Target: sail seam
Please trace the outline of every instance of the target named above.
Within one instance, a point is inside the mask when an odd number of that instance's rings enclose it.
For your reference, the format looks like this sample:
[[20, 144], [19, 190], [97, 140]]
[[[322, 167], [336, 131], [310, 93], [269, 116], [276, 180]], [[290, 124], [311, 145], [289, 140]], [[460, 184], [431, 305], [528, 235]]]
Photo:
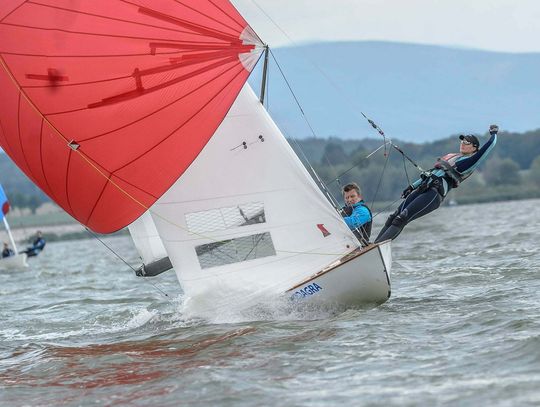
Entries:
[[47, 176], [45, 173], [45, 170], [43, 156], [43, 129], [45, 121], [43, 117], [41, 117], [40, 133], [39, 140], [40, 140], [39, 145], [40, 158], [40, 162], [42, 173], [50, 195], [54, 198], [52, 199], [57, 200], [56, 194], [55, 194], [53, 190], [50, 186]]
[[[157, 144], [153, 146], [142, 154], [120, 167], [114, 170], [113, 174], [129, 165], [133, 162], [147, 154], [156, 148], [175, 134], [179, 130], [187, 124], [212, 102], [216, 99], [216, 97], [222, 94], [223, 90], [239, 76], [244, 71], [243, 67], [230, 81], [226, 83], [218, 93], [210, 99], [196, 112], [179, 126], [170, 133]], [[241, 64], [237, 62], [230, 70]], [[207, 145], [206, 144], [211, 137], [203, 144]]]
[[[63, 58], [67, 59], [72, 58], [119, 58], [130, 57], [155, 56], [146, 52], [144, 53], [122, 54], [97, 54], [87, 55], [81, 54], [73, 55], [51, 54], [40, 54], [24, 53], [8, 51], [0, 51], [2, 54], [16, 56], [46, 58]], [[199, 44], [203, 44], [203, 46], [214, 47], [209, 49], [223, 49], [221, 44], [206, 42], [186, 42], [186, 48], [190, 46], [195, 47]], [[167, 52], [156, 52], [156, 55], [175, 55], [182, 54], [183, 51], [171, 51]], [[183, 44], [179, 41], [176, 41], [177, 44]]]
[[185, 20], [165, 14], [155, 10], [144, 7], [139, 6], [139, 13], [146, 15], [150, 17], [156, 18], [166, 22], [186, 27], [191, 30], [187, 33], [198, 33], [199, 35], [210, 36], [214, 38], [226, 41], [239, 42], [239, 39], [232, 34], [227, 33], [219, 30], [203, 26], [199, 24], [191, 23]]
[[[226, 11], [216, 4], [215, 3], [213, 0], [208, 0], [210, 4], [211, 4], [234, 22], [239, 25], [244, 31], [245, 27]], [[240, 15], [240, 14], [237, 9], [238, 14]], [[247, 26], [247, 21], [246, 24]]]
[[[112, 34], [104, 34], [93, 32], [75, 31], [56, 28], [49, 28], [27, 25], [2, 22], [1, 25], [12, 27], [23, 28], [31, 30], [42, 31], [52, 31], [69, 34], [98, 37], [113, 38], [117, 38], [137, 40], [146, 41], [180, 41], [174, 39], [158, 37], [140, 37], [124, 35]], [[204, 36], [201, 34], [190, 32], [178, 31], [178, 33], [183, 34], [187, 34], [197, 36]], [[226, 40], [223, 40], [224, 45], [230, 42]]]
[[20, 91], [18, 96], [17, 113], [17, 130], [19, 142], [20, 151], [28, 172], [31, 177], [34, 178], [27, 159], [23, 145], [21, 135], [21, 123], [20, 119], [21, 109], [21, 93]]
[[[51, 85], [29, 85], [21, 86], [21, 89], [35, 89], [58, 88], [78, 86], [101, 84], [121, 80], [129, 79], [133, 77], [133, 74], [111, 78], [92, 81], [69, 83], [58, 85], [59, 84]], [[177, 63], [174, 65], [170, 65], [158, 67], [165, 72], [165, 68], [169, 68], [166, 70], [173, 70], [176, 68], [182, 68], [191, 65], [206, 63], [214, 59], [224, 61], [227, 57], [232, 58], [232, 56], [226, 51], [220, 54], [216, 52], [209, 54], [207, 58], [204, 53], [205, 58], [196, 59], [185, 61], [185, 63]], [[62, 114], [71, 113], [78, 111], [85, 110], [85, 108], [57, 112], [45, 113], [48, 116], [58, 115]], [[212, 64], [211, 68], [207, 67], [205, 68], [201, 68], [196, 72], [204, 73], [203, 69], [209, 70], [214, 68]], [[221, 63], [215, 63], [214, 65], [224, 65]], [[170, 55], [180, 54], [176, 52]], [[184, 76], [177, 79], [184, 79]], [[153, 74], [160, 71], [152, 72]], [[147, 73], [143, 71], [142, 74]]]
[[4, 20], [5, 20], [14, 13], [20, 8], [24, 6], [27, 1], [25, 0], [20, 5], [15, 8], [9, 13], [0, 20], [0, 24], [4, 24]]
[[[213, 17], [210, 16], [186, 4], [179, 0], [175, 0], [175, 2], [211, 20], [223, 26], [236, 32], [236, 29], [231, 26], [225, 24], [225, 23], [221, 22]], [[227, 13], [219, 8], [218, 8], [222, 13], [228, 17], [242, 30], [245, 28], [239, 22], [235, 20]], [[210, 2], [211, 4], [215, 6], [211, 0]]]
[[76, 217], [72, 207], [68, 188], [69, 180], [69, 171], [71, 160], [73, 150], [69, 150], [68, 153], [68, 157], [66, 166], [65, 171], [65, 187], [66, 201], [71, 213]]
[[156, 196], [150, 192], [145, 190], [121, 177], [114, 173], [114, 171], [110, 171], [111, 177], [110, 175], [109, 180], [112, 179], [112, 175], [113, 176], [124, 183], [148, 195], [156, 201], [159, 197]]
[[113, 174], [109, 174], [109, 175], [105, 181], [102, 188], [100, 193], [95, 202], [89, 214], [86, 219], [85, 224], [88, 224], [93, 215], [95, 210], [99, 203], [108, 185], [111, 180], [111, 175]]
[[[7, 146], [11, 153], [10, 156], [13, 155], [14, 155], [14, 151], [12, 145], [11, 147], [9, 139], [7, 136], [7, 132], [5, 131], [1, 120], [0, 121], [0, 129], [2, 130], [2, 134], [6, 142]], [[4, 149], [5, 151], [5, 148]]]
[[[166, 84], [162, 84], [138, 93], [137, 97], [163, 89], [176, 84], [181, 81], [198, 75], [206, 72], [215, 68], [223, 66], [226, 59], [206, 67], [167, 82]], [[100, 102], [96, 102], [81, 108], [63, 111], [44, 113], [46, 117], [56, 116], [83, 111], [103, 105], [107, 105], [106, 100], [114, 98], [116, 96], [112, 96], [104, 99]], [[106, 135], [140, 121], [150, 116], [156, 112], [153, 113], [119, 128], [102, 134], [96, 135], [86, 139], [80, 139], [77, 141], [86, 141]], [[115, 80], [128, 79], [134, 77], [131, 75], [114, 79]], [[231, 62], [236, 58], [230, 57]], [[198, 89], [202, 88], [205, 84], [202, 84]], [[169, 106], [177, 102], [175, 101], [167, 106]], [[118, 102], [110, 102], [107, 104], [112, 104]], [[218, 78], [214, 78], [213, 80], [208, 82], [209, 83]], [[163, 109], [158, 109], [157, 112]]]
[[[202, 34], [192, 31], [186, 31], [179, 29], [175, 29], [152, 24], [138, 22], [130, 20], [126, 20], [92, 13], [77, 11], [67, 8], [45, 4], [33, 1], [26, 1], [26, 3], [31, 4], [42, 7], [65, 11], [70, 13], [84, 15], [101, 19], [120, 22], [140, 26], [159, 29], [159, 30], [170, 31], [174, 33], [189, 34], [199, 36], [203, 36]], [[121, 1], [124, 3], [137, 8], [140, 8], [140, 6], [126, 1]], [[62, 31], [69, 33], [71, 31], [57, 30]], [[28, 27], [31, 28], [35, 28], [40, 29], [37, 27]]]

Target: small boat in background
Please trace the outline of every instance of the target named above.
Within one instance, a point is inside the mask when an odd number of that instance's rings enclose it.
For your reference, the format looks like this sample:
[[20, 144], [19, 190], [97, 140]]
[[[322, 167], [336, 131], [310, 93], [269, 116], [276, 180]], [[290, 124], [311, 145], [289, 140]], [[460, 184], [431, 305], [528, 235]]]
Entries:
[[27, 257], [27, 253], [19, 253], [12, 235], [9, 225], [7, 221], [6, 215], [9, 211], [10, 206], [4, 191], [0, 184], [0, 217], [3, 221], [6, 230], [11, 244], [12, 250], [10, 250], [13, 254], [6, 257], [0, 257], [0, 270], [5, 270], [18, 269], [28, 267], [28, 265], [26, 261]]

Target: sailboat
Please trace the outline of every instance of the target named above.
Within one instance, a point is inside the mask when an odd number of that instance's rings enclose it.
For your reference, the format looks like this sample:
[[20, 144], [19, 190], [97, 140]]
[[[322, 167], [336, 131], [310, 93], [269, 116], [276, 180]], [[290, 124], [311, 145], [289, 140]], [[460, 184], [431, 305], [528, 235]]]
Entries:
[[52, 199], [82, 224], [99, 233], [110, 233], [128, 226], [144, 264], [137, 274], [151, 276], [173, 268], [187, 299], [216, 308], [253, 303], [266, 298], [281, 297], [295, 302], [329, 304], [345, 307], [386, 301], [390, 295], [391, 242], [363, 247], [298, 158], [246, 80], [267, 47], [228, 0], [149, 1], [45, 1], [38, 3], [13, 0], [0, 5], [0, 86], [4, 95], [0, 103], [0, 145], [17, 165]]
[[18, 269], [28, 267], [28, 265], [26, 261], [27, 257], [27, 253], [19, 253], [9, 226], [6, 216], [9, 211], [10, 206], [5, 193], [1, 185], [0, 186], [0, 217], [2, 220], [9, 238], [13, 252], [12, 256], [6, 257], [0, 257], [0, 269], [5, 270]]

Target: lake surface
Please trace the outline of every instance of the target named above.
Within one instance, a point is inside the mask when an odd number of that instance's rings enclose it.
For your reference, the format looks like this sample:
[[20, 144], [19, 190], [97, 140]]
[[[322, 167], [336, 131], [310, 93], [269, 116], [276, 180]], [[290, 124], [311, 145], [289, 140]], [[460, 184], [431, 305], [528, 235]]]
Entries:
[[[326, 312], [292, 313], [277, 309], [248, 315], [225, 310], [207, 321], [190, 317], [183, 308], [181, 291], [172, 271], [153, 279], [135, 278], [133, 271], [96, 240], [50, 243], [38, 258], [30, 260], [31, 267], [21, 272], [0, 272], [0, 406], [149, 406], [199, 405], [204, 406], [342, 406], [418, 406], [527, 406], [540, 405], [540, 252], [539, 248], [540, 200], [447, 207], [410, 224], [394, 243], [391, 300], [375, 309], [351, 310], [336, 315]], [[140, 265], [128, 237], [112, 237], [104, 241], [131, 264]], [[377, 216], [374, 236], [385, 217]]]

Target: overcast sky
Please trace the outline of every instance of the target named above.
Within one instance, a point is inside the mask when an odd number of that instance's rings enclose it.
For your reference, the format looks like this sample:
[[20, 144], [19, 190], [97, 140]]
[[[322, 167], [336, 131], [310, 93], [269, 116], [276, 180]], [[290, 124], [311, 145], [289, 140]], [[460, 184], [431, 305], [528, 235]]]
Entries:
[[263, 40], [273, 46], [293, 45], [289, 39], [274, 26], [255, 4], [259, 5], [290, 37], [296, 43], [319, 41], [350, 40], [380, 40], [455, 46], [488, 50], [515, 52], [540, 52], [540, 0], [231, 0]]

